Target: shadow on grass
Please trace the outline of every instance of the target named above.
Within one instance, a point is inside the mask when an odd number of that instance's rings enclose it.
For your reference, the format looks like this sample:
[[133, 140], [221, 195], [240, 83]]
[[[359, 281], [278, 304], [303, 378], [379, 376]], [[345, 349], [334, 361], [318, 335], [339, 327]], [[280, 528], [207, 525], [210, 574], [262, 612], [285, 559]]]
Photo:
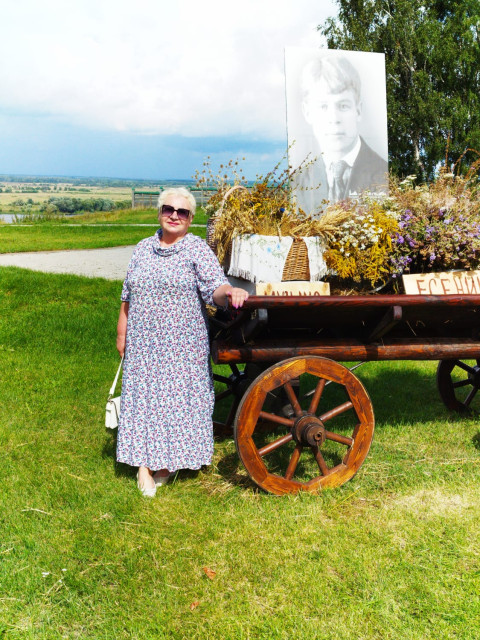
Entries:
[[476, 449], [480, 450], [480, 432], [479, 432], [472, 438], [472, 442]]
[[116, 458], [117, 430], [106, 430], [106, 439], [103, 446], [102, 453], [102, 457], [105, 459], [110, 459], [112, 464], [115, 476], [120, 477], [132, 478], [136, 476], [137, 468], [129, 465], [117, 462]]
[[368, 392], [373, 405], [376, 421], [376, 426], [389, 425], [394, 425], [399, 423], [444, 420], [459, 422], [463, 421], [467, 415], [473, 416], [477, 413], [474, 406], [471, 413], [463, 414], [448, 410], [441, 399], [436, 384], [436, 364], [432, 363], [431, 370], [423, 370], [418, 367], [418, 363], [375, 363], [375, 368], [367, 369], [368, 364], [358, 375]]
[[221, 458], [217, 464], [217, 468], [218, 472], [225, 482], [234, 486], [256, 491], [256, 492], [260, 491], [256, 484], [251, 479], [241, 465], [237, 452], [232, 452]]
[[[432, 361], [430, 370], [422, 370], [417, 362], [387, 362], [375, 363], [365, 363], [363, 368], [358, 369], [355, 373], [365, 386], [373, 405], [377, 425], [424, 421], [445, 420], [447, 417], [454, 421], [460, 421], [464, 419], [466, 414], [460, 414], [448, 410], [441, 400], [436, 384], [436, 363]], [[228, 413], [228, 401], [224, 400], [215, 406], [214, 419], [223, 421]], [[230, 437], [220, 434], [216, 439], [220, 441]], [[479, 397], [478, 409], [480, 409], [480, 392]]]
[[[441, 422], [447, 420], [453, 424], [461, 422], [476, 415], [475, 410], [465, 415], [449, 411], [442, 402], [437, 389], [435, 376], [436, 362], [420, 367], [416, 362], [366, 363], [365, 367], [355, 373], [365, 386], [373, 405], [377, 429], [406, 423]], [[225, 455], [217, 462], [217, 469], [219, 474], [227, 484], [246, 489], [260, 491], [244, 469], [236, 451]], [[134, 477], [137, 469], [125, 464], [117, 463], [115, 459], [116, 445], [116, 432], [109, 432], [104, 443], [102, 454], [104, 458], [111, 458], [116, 476]], [[214, 419], [222, 421], [228, 414], [229, 404], [224, 400], [215, 407]], [[176, 480], [198, 477], [198, 471], [181, 470]], [[220, 445], [226, 440], [230, 440], [233, 436], [220, 434], [215, 437], [215, 442]], [[480, 450], [480, 431], [473, 439], [474, 446]]]

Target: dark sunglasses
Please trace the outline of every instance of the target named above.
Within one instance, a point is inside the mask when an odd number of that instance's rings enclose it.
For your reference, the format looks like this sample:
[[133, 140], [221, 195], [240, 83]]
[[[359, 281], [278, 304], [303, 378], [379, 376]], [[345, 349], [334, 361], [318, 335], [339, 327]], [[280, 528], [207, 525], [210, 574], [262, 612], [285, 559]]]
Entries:
[[184, 221], [188, 219], [190, 215], [190, 210], [183, 208], [179, 208], [177, 209], [170, 205], [162, 205], [161, 211], [161, 215], [167, 217], [171, 217], [175, 211], [179, 219]]

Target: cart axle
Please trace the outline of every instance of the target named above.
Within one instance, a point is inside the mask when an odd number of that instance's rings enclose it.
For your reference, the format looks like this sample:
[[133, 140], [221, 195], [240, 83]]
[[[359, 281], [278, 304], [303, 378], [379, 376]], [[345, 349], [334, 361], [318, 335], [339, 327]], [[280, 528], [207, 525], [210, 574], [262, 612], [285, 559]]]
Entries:
[[326, 436], [325, 428], [322, 421], [314, 415], [305, 413], [305, 414], [299, 417], [292, 428], [292, 435], [294, 439], [298, 444], [308, 446], [320, 446], [324, 443]]

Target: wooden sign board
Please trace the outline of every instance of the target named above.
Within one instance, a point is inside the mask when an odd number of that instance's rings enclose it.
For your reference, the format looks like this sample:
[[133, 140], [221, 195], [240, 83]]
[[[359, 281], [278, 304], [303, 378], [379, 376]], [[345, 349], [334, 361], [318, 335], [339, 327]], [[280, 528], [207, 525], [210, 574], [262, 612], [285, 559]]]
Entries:
[[463, 295], [480, 294], [480, 271], [455, 271], [436, 273], [414, 274], [410, 274], [402, 276], [405, 293], [412, 295], [445, 295], [449, 294], [458, 295]]
[[321, 282], [297, 281], [285, 281], [287, 282], [269, 283], [258, 283], [256, 286], [256, 295], [275, 296], [319, 296], [330, 295], [330, 287], [329, 283]]

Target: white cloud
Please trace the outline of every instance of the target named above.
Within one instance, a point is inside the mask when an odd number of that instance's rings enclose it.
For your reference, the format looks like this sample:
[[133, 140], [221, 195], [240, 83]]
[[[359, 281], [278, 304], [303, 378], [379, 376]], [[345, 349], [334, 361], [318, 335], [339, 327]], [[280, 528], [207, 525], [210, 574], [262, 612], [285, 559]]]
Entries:
[[135, 3], [118, 0], [85, 0], [75, 2], [63, 0], [18, 0], [3, 7], [0, 28], [0, 53], [3, 63], [0, 69], [0, 110], [52, 115], [74, 124], [93, 128], [140, 132], [148, 134], [180, 134], [188, 136], [208, 136], [243, 135], [262, 138], [285, 137], [285, 113], [283, 51], [285, 46], [320, 46], [321, 41], [315, 27], [335, 10], [332, 2], [319, 3], [314, 0], [245, 0], [241, 3], [216, 0], [179, 0], [175, 3], [156, 0], [139, 0]]

